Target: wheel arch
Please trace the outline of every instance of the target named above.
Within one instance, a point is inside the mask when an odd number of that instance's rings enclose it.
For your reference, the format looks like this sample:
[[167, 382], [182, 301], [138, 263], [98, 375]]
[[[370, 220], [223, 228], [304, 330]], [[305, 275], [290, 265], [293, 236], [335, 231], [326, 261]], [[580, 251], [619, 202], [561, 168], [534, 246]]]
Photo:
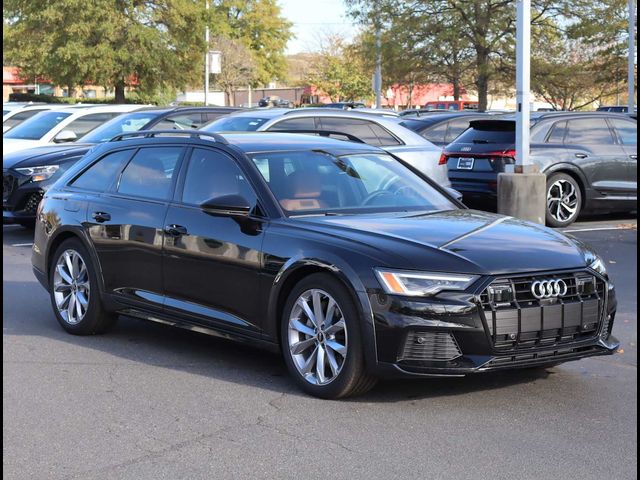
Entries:
[[583, 171], [578, 167], [571, 164], [563, 163], [553, 165], [548, 169], [544, 171], [547, 177], [548, 178], [554, 174], [563, 173], [572, 177], [577, 183], [580, 189], [583, 200], [583, 209], [586, 204], [588, 184], [587, 178]]
[[301, 280], [315, 273], [324, 273], [331, 276], [346, 288], [356, 307], [361, 320], [359, 324], [362, 337], [366, 363], [367, 367], [375, 365], [377, 361], [375, 331], [372, 309], [364, 286], [359, 278], [351, 268], [345, 264], [313, 258], [296, 258], [290, 260], [280, 269], [274, 281], [269, 301], [268, 316], [274, 328], [278, 343], [281, 348], [281, 320], [287, 300], [291, 292]]

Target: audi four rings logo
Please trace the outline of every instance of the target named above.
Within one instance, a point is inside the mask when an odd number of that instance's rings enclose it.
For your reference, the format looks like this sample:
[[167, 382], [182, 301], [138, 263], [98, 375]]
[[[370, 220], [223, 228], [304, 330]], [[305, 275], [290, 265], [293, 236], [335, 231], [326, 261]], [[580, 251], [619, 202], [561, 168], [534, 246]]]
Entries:
[[558, 279], [560, 280], [549, 280], [535, 281], [531, 286], [531, 293], [538, 299], [556, 298], [566, 295], [568, 291], [568, 287], [564, 280]]

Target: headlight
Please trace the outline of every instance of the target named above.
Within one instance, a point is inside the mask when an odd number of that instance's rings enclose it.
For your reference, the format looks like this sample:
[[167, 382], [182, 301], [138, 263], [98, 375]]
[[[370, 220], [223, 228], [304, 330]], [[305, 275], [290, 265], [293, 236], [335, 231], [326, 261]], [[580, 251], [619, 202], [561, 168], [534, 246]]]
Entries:
[[479, 278], [479, 276], [442, 273], [397, 271], [392, 271], [380, 269], [376, 269], [375, 271], [385, 291], [390, 294], [409, 296], [431, 296], [446, 290], [464, 290]]
[[595, 271], [601, 275], [605, 277], [607, 277], [607, 272], [605, 264], [603, 260], [603, 259], [598, 256], [592, 262], [588, 267]]
[[20, 173], [31, 177], [31, 181], [36, 182], [46, 180], [52, 177], [58, 170], [60, 168], [59, 165], [51, 165], [47, 166], [41, 166], [31, 167], [19, 168], [15, 169]]

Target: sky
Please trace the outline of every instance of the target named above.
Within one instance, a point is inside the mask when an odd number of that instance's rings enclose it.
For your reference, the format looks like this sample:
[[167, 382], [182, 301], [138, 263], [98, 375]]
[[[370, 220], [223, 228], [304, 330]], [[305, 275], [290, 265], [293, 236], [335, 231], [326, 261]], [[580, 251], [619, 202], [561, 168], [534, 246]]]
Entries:
[[339, 33], [348, 38], [353, 38], [356, 28], [347, 16], [346, 9], [343, 0], [278, 0], [282, 10], [283, 16], [293, 23], [292, 29], [294, 36], [289, 42], [286, 53], [291, 54], [309, 51], [318, 50], [318, 39], [327, 33]]

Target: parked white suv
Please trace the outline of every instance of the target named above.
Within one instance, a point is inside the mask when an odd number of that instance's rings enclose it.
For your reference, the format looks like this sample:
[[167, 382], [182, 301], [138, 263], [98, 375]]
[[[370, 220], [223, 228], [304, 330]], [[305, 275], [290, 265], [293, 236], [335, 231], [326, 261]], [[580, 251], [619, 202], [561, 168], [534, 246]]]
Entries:
[[31, 118], [12, 128], [3, 135], [3, 154], [34, 147], [55, 143], [73, 142], [95, 128], [118, 115], [141, 108], [143, 105], [105, 105], [103, 106], [78, 106], [55, 109], [38, 113]]

